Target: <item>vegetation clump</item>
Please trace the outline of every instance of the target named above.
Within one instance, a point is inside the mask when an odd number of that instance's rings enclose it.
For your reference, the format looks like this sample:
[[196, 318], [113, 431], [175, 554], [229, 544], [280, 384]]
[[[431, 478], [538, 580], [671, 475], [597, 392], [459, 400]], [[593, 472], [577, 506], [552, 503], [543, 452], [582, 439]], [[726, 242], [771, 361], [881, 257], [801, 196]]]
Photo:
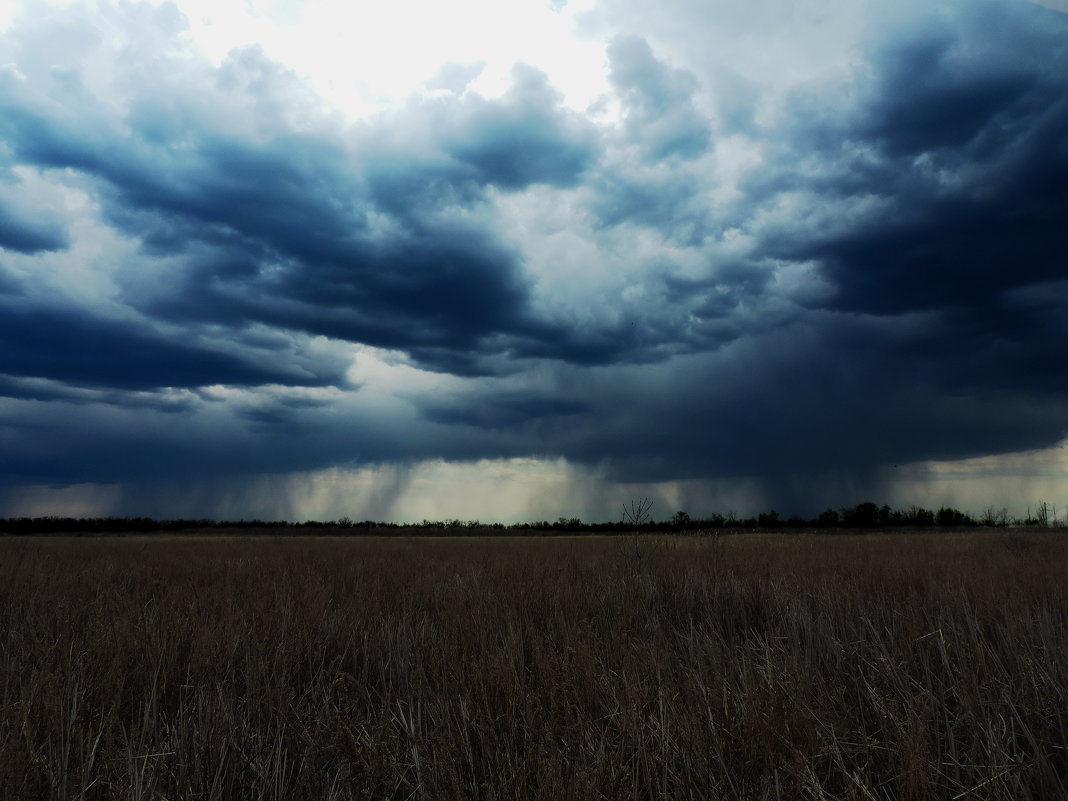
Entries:
[[532, 521], [509, 524], [485, 523], [475, 519], [425, 520], [413, 523], [350, 519], [291, 521], [186, 519], [160, 520], [143, 517], [78, 518], [51, 516], [0, 519], [0, 535], [61, 534], [234, 533], [268, 531], [273, 534], [376, 536], [392, 533], [408, 535], [509, 535], [525, 532], [544, 534], [563, 533], [627, 533], [637, 531], [661, 532], [702, 530], [869, 529], [953, 528], [1022, 526], [1055, 527], [1061, 524], [1055, 506], [1041, 502], [1023, 518], [1013, 519], [1005, 508], [988, 507], [978, 518], [948, 506], [933, 510], [915, 506], [901, 511], [867, 502], [837, 510], [829, 509], [809, 520], [793, 516], [784, 520], [775, 509], [747, 518], [739, 518], [733, 511], [726, 514], [713, 513], [702, 518], [695, 518], [685, 511], [677, 511], [669, 519], [657, 521], [651, 517], [652, 501], [644, 498], [623, 505], [623, 520], [606, 522], [585, 522], [576, 517], [560, 517], [555, 521]]

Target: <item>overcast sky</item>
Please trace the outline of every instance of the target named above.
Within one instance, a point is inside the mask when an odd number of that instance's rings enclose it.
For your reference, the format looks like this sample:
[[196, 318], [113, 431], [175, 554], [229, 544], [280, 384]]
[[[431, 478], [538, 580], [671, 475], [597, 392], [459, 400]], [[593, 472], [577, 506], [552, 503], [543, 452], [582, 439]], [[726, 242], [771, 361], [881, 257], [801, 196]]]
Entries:
[[1056, 1], [782, 0], [533, 0], [393, 1], [299, 0], [57, 3], [37, 1], [0, 5], [0, 515], [60, 513], [302, 518], [618, 519], [622, 500], [651, 494], [658, 515], [768, 509], [804, 514], [865, 500], [971, 507], [1068, 500], [1068, 19]]

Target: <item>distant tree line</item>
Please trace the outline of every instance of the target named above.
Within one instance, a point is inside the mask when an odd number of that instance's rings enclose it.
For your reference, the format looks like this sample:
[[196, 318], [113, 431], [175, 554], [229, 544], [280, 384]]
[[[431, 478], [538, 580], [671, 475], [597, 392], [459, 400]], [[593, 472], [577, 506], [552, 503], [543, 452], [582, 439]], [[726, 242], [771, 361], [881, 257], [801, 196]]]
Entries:
[[818, 529], [867, 530], [893, 528], [959, 528], [966, 527], [1051, 526], [1060, 525], [1056, 506], [1041, 501], [1022, 518], [1011, 517], [1006, 509], [990, 507], [976, 517], [944, 505], [936, 510], [916, 506], [900, 509], [865, 501], [853, 507], [825, 510], [810, 520], [795, 516], [783, 518], [773, 509], [752, 517], [740, 518], [732, 512], [695, 518], [680, 510], [669, 519], [656, 521], [644, 515], [625, 514], [622, 521], [592, 523], [576, 518], [561, 517], [554, 521], [533, 521], [507, 525], [470, 520], [450, 519], [405, 524], [370, 520], [354, 521], [347, 517], [328, 521], [293, 521], [184, 519], [160, 520], [144, 517], [81, 518], [52, 516], [0, 519], [0, 535], [67, 534], [213, 533], [270, 531], [309, 536], [319, 534], [376, 535], [391, 533], [472, 536], [481, 536], [528, 532], [543, 534], [695, 531], [702, 530], [785, 530]]

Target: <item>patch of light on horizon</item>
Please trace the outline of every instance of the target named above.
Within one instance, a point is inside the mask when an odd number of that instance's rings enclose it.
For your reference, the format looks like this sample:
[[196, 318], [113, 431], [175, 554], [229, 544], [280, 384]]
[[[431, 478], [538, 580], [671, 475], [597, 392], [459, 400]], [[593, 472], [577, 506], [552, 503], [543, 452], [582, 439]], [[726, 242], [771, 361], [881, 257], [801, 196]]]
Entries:
[[426, 520], [478, 520], [484, 523], [514, 523], [577, 517], [587, 522], [610, 522], [622, 519], [622, 505], [631, 500], [648, 496], [653, 502], [653, 519], [667, 520], [678, 510], [690, 511], [694, 517], [720, 510], [753, 513], [760, 507], [760, 492], [753, 480], [675, 481], [652, 483], [618, 483], [607, 480], [595, 469], [572, 464], [565, 459], [527, 457], [459, 462], [429, 460], [407, 465], [388, 464], [352, 469], [336, 468], [288, 476], [285, 487], [292, 519], [352, 519], [416, 523]]
[[951, 506], [977, 514], [988, 507], [1007, 508], [1013, 515], [1022, 516], [1029, 506], [1032, 510], [1042, 501], [1053, 503], [1059, 507], [1068, 507], [1068, 439], [1051, 448], [979, 457], [954, 461], [932, 461], [906, 465], [893, 469], [889, 478], [893, 497], [887, 500], [893, 505], [913, 504], [930, 507]]
[[4, 516], [15, 518], [51, 516], [82, 518], [107, 517], [113, 514], [116, 504], [121, 495], [121, 488], [117, 485], [89, 484], [77, 484], [64, 487], [57, 487], [33, 485], [14, 488], [4, 499]]
[[539, 499], [565, 489], [570, 475], [564, 460], [544, 460], [523, 458], [466, 462], [426, 461], [408, 465], [386, 464], [354, 469], [337, 468], [290, 476], [286, 487], [293, 516], [297, 519], [337, 519], [341, 517], [414, 523], [425, 520], [478, 519], [484, 522], [512, 522], [528, 519], [524, 516]]

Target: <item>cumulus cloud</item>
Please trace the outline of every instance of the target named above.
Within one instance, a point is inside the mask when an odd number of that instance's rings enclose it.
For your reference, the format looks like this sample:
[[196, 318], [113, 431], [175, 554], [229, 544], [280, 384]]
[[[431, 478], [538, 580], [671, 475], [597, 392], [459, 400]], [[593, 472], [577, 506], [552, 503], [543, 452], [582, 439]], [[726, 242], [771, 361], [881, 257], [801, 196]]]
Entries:
[[160, 87], [148, 76], [119, 97], [126, 114], [101, 115], [102, 99], [78, 77], [41, 76], [41, 83], [7, 76], [0, 99], [4, 114], [3, 133], [15, 159], [38, 169], [73, 171], [99, 202], [106, 222], [140, 242], [144, 259], [119, 279], [131, 307], [169, 320], [241, 327], [254, 323], [383, 347], [403, 348], [428, 365], [450, 370], [477, 370], [477, 353], [502, 349], [500, 337], [538, 337], [541, 328], [525, 317], [527, 291], [517, 255], [499, 240], [477, 209], [489, 189], [518, 190], [532, 184], [573, 185], [597, 151], [594, 127], [561, 106], [560, 98], [538, 70], [517, 64], [513, 88], [499, 100], [434, 98], [337, 134], [323, 115], [291, 121], [291, 98], [301, 99], [295, 77], [252, 50], [235, 53], [215, 72], [188, 56], [169, 63]]
[[637, 36], [615, 38], [608, 48], [608, 57], [611, 65], [610, 78], [625, 108], [625, 126], [628, 136], [640, 146], [648, 160], [659, 161], [671, 156], [692, 158], [703, 153], [709, 145], [710, 135], [708, 122], [694, 107], [693, 98], [698, 83], [692, 73], [670, 67], [657, 58], [646, 40]]
[[468, 64], [461, 64], [454, 62], [450, 62], [442, 66], [436, 75], [426, 84], [428, 89], [443, 89], [456, 94], [462, 94], [469, 84], [482, 73], [485, 67], [485, 61], [479, 61]]

